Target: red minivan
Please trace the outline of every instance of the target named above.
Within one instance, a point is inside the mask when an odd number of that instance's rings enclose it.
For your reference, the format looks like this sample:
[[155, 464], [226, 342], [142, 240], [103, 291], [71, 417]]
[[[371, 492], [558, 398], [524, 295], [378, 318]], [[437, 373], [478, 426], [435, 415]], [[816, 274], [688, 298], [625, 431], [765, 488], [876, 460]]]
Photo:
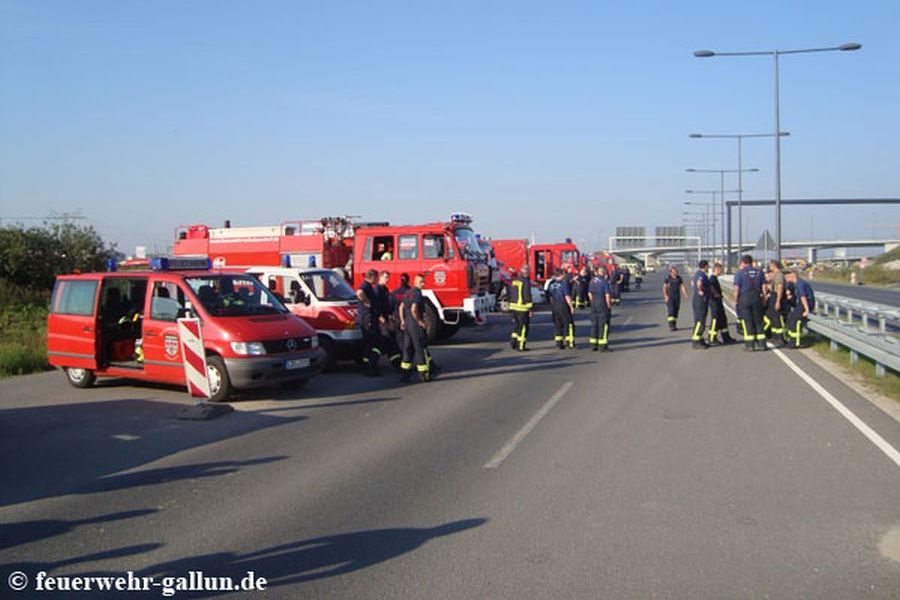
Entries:
[[210, 270], [206, 261], [199, 267], [187, 260], [152, 259], [150, 270], [83, 274], [58, 276], [54, 287], [48, 323], [47, 344], [50, 364], [62, 368], [73, 387], [90, 387], [97, 377], [123, 377], [141, 380], [186, 385], [177, 327], [177, 318], [191, 316], [200, 319], [212, 401], [221, 401], [229, 397], [233, 389], [244, 389], [276, 383], [299, 385], [320, 372], [324, 363], [315, 330], [289, 310], [252, 275], [241, 272]]

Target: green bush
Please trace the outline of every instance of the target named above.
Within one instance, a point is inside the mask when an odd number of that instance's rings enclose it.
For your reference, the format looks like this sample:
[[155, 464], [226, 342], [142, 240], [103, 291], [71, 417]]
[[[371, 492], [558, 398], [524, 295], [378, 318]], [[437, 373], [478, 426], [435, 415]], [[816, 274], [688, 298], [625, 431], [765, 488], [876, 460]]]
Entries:
[[34, 291], [11, 283], [0, 277], [0, 377], [29, 373], [49, 368], [46, 352], [47, 293]]

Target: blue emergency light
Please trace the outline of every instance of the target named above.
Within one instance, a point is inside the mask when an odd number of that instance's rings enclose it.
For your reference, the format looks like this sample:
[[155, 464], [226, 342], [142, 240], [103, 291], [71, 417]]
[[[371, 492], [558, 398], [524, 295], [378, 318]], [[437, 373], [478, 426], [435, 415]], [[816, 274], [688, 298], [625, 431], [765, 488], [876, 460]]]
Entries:
[[281, 256], [281, 266], [285, 268], [290, 268], [291, 266], [291, 256], [286, 254]]
[[108, 273], [109, 272], [115, 272], [117, 269], [117, 263], [115, 259], [113, 258], [108, 258], [106, 264]]
[[150, 259], [149, 266], [151, 270], [158, 271], [183, 270], [210, 270], [212, 267], [212, 262], [210, 258], [206, 257], [154, 257]]

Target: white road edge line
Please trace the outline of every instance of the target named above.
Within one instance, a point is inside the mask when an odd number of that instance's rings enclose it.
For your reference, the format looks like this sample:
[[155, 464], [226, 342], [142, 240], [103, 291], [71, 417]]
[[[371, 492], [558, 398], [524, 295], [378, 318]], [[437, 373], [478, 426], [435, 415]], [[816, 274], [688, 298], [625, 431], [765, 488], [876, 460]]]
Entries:
[[[850, 410], [781, 351], [770, 344], [767, 344], [774, 353], [793, 371], [836, 410], [840, 414], [899, 467], [900, 467], [900, 452], [896, 449]], [[726, 305], [727, 310], [737, 318], [736, 312], [731, 307]]]
[[553, 395], [509, 441], [482, 467], [485, 469], [495, 469], [508, 457], [530, 432], [549, 412], [569, 390], [573, 386], [573, 382], [569, 381], [562, 385]]

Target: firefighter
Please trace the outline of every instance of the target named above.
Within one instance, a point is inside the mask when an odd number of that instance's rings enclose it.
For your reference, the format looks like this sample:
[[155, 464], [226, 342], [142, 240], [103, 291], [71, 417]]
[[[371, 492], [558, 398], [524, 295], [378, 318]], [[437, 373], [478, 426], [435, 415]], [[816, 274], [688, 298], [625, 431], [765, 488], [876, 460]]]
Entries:
[[621, 296], [624, 284], [624, 271], [621, 266], [615, 265], [609, 275], [609, 278], [611, 286], [611, 296], [613, 304], [618, 305], [621, 303]]
[[589, 292], [591, 304], [591, 327], [589, 342], [593, 351], [601, 350], [606, 352], [610, 351], [608, 343], [608, 337], [612, 305], [610, 285], [606, 277], [606, 268], [600, 265], [590, 283]]
[[365, 376], [379, 376], [378, 362], [382, 354], [379, 330], [378, 315], [378, 302], [374, 287], [378, 277], [378, 271], [371, 269], [365, 273], [363, 281], [355, 292], [360, 303], [358, 321], [362, 336], [362, 360], [365, 366]]
[[548, 294], [550, 299], [555, 329], [554, 339], [559, 349], [575, 348], [574, 335], [573, 305], [570, 285], [563, 270], [557, 269], [548, 287]]
[[533, 304], [530, 279], [529, 278], [529, 267], [524, 265], [517, 276], [509, 282], [509, 309], [512, 314], [513, 324], [513, 330], [511, 336], [511, 346], [514, 350], [523, 351], [527, 350], [526, 346], [531, 317], [533, 316]]
[[753, 266], [753, 258], [749, 255], [744, 255], [741, 260], [742, 267], [735, 275], [733, 283], [734, 289], [734, 301], [740, 321], [746, 350], [750, 351], [761, 350], [767, 350], [765, 330], [763, 324], [763, 294], [764, 276], [761, 270]]
[[768, 265], [767, 284], [768, 293], [764, 318], [764, 325], [775, 346], [780, 347], [784, 345], [784, 338], [786, 313], [785, 309], [787, 305], [784, 298], [785, 286], [785, 279], [782, 264], [777, 260], [771, 260]]
[[591, 280], [591, 276], [587, 266], [583, 266], [573, 281], [573, 289], [574, 305], [575, 309], [584, 308], [588, 307], [588, 290]]
[[794, 348], [800, 348], [802, 340], [802, 331], [808, 321], [809, 315], [815, 308], [815, 297], [813, 289], [807, 281], [800, 278], [797, 270], [792, 270], [787, 272], [785, 277], [790, 295], [794, 301], [786, 320], [786, 332], [789, 340]]
[[692, 346], [696, 349], [705, 349], [709, 347], [704, 338], [704, 332], [709, 305], [709, 301], [711, 294], [710, 282], [708, 276], [709, 264], [707, 260], [703, 259], [698, 264], [698, 268], [692, 278], [692, 288], [693, 292], [692, 305], [694, 316], [694, 324], [692, 332]]
[[401, 365], [402, 372], [401, 381], [407, 383], [410, 379], [414, 365], [423, 383], [431, 380], [430, 366], [430, 357], [427, 347], [426, 324], [424, 320], [425, 308], [425, 301], [421, 290], [425, 287], [425, 278], [424, 274], [417, 274], [414, 280], [414, 285], [405, 295], [400, 311], [401, 320], [400, 325], [404, 333], [403, 355]]
[[389, 271], [381, 271], [378, 282], [374, 287], [375, 292], [380, 343], [382, 352], [388, 356], [388, 360], [395, 368], [399, 368], [401, 357], [400, 345], [396, 341], [396, 332], [399, 328], [399, 322], [394, 320], [394, 305], [395, 299], [389, 290], [390, 276]]
[[687, 291], [683, 280], [675, 266], [670, 266], [669, 273], [664, 281], [663, 290], [663, 295], [667, 310], [667, 321], [671, 331], [677, 331], [677, 322], [682, 297], [687, 297]]
[[401, 360], [403, 345], [404, 333], [400, 326], [401, 320], [400, 312], [402, 308], [402, 304], [403, 300], [410, 289], [410, 275], [403, 272], [400, 276], [400, 285], [391, 292], [393, 310], [392, 317], [396, 326], [394, 332], [395, 342], [401, 353]]
[[718, 344], [720, 333], [722, 343], [727, 345], [735, 342], [728, 329], [728, 323], [724, 305], [724, 300], [720, 283], [718, 278], [723, 274], [723, 264], [716, 262], [713, 267], [713, 272], [710, 278], [710, 302], [711, 324], [708, 334], [709, 344]]

